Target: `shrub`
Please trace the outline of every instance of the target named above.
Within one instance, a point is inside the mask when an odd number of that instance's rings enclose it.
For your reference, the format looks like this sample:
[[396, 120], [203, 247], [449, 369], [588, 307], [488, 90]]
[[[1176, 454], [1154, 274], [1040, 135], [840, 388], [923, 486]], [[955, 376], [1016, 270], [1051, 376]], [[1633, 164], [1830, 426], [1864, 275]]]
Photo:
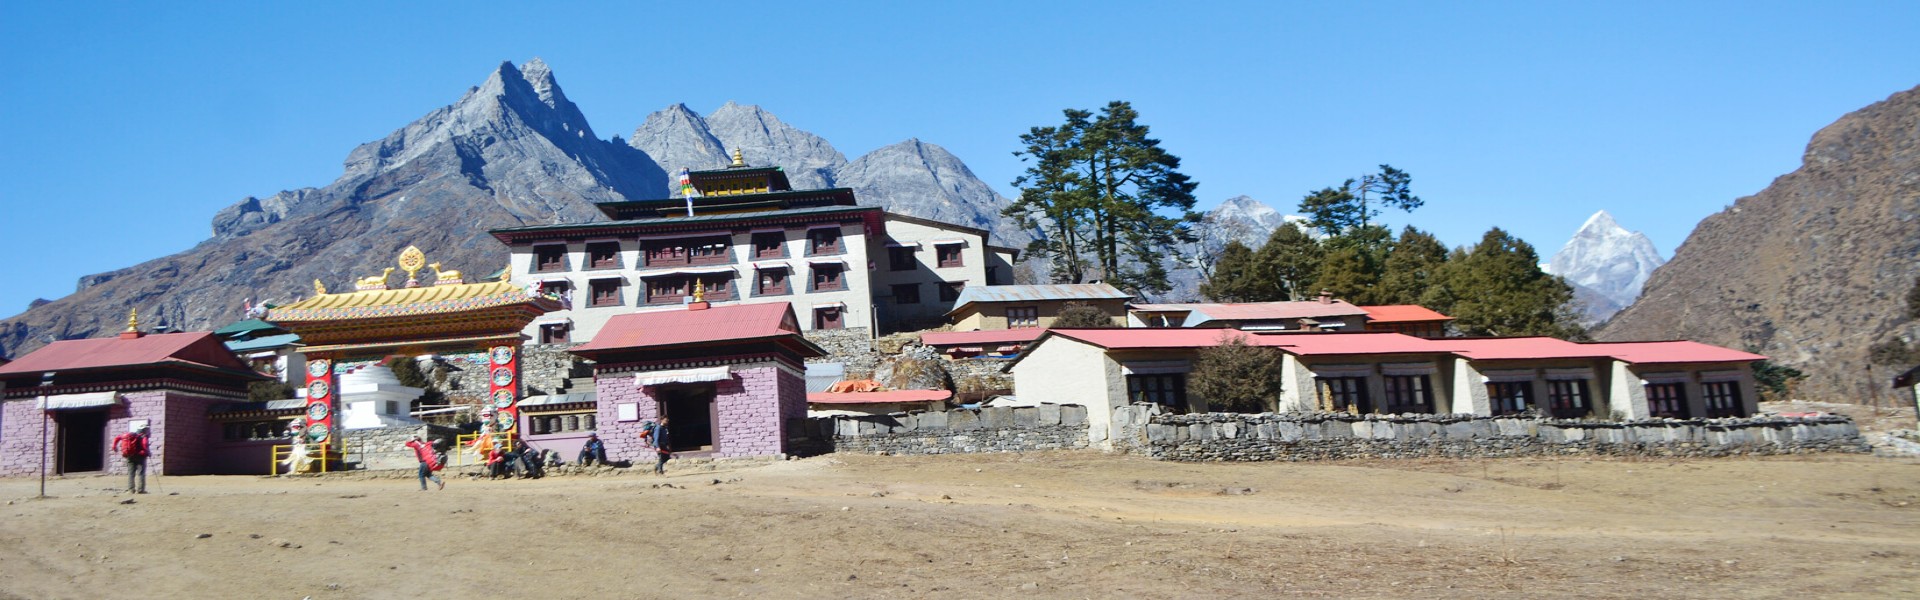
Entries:
[[1111, 327], [1115, 326], [1112, 315], [1097, 307], [1081, 302], [1067, 302], [1054, 320], [1052, 327], [1069, 328], [1088, 328]]
[[1211, 410], [1230, 412], [1256, 413], [1272, 410], [1281, 391], [1284, 364], [1281, 352], [1272, 348], [1248, 345], [1246, 335], [1231, 331], [1223, 333], [1220, 345], [1200, 350], [1195, 360], [1189, 379], [1189, 389], [1206, 400]]

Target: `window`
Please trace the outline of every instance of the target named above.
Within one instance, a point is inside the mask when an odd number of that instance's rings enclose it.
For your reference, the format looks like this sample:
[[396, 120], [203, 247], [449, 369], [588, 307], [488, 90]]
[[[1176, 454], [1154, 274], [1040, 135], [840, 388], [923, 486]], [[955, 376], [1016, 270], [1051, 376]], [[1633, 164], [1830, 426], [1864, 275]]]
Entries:
[[1741, 417], [1746, 416], [1737, 383], [1732, 381], [1703, 382], [1703, 397], [1706, 406], [1707, 418]]
[[731, 276], [724, 274], [698, 276], [697, 280], [703, 285], [702, 296], [703, 301], [725, 301], [735, 299]]
[[644, 265], [649, 267], [712, 264], [724, 264], [731, 261], [728, 238], [724, 237], [704, 237], [670, 240], [653, 240], [642, 243]]
[[570, 324], [566, 323], [552, 323], [539, 326], [539, 344], [570, 344]]
[[1157, 404], [1168, 408], [1178, 413], [1185, 413], [1187, 408], [1186, 387], [1186, 376], [1182, 374], [1153, 374], [1149, 375], [1127, 375], [1128, 396], [1131, 402]]
[[919, 284], [896, 284], [891, 286], [895, 304], [905, 305], [906, 304], [920, 304]]
[[1413, 413], [1422, 414], [1429, 414], [1433, 412], [1433, 406], [1430, 376], [1426, 375], [1396, 376], [1390, 375], [1385, 377], [1385, 412], [1391, 414]]
[[963, 266], [962, 255], [962, 250], [964, 246], [960, 244], [941, 244], [936, 246], [938, 265], [941, 268], [959, 267]]
[[1005, 311], [1009, 329], [1030, 328], [1038, 327], [1038, 307], [1009, 307]]
[[597, 279], [589, 282], [591, 295], [591, 306], [599, 307], [608, 306], [617, 306], [621, 304], [620, 288], [621, 280], [617, 279]]
[[1492, 415], [1503, 415], [1521, 413], [1532, 409], [1531, 382], [1518, 381], [1514, 382], [1491, 382], [1486, 385], [1491, 405]]
[[988, 266], [985, 270], [986, 285], [1002, 285], [998, 266]]
[[1366, 377], [1326, 377], [1316, 378], [1320, 409], [1332, 412], [1346, 412], [1356, 414], [1373, 413], [1371, 404], [1366, 395]]
[[571, 293], [572, 292], [571, 283], [567, 281], [548, 281], [539, 283], [539, 289], [541, 294], [551, 297], [560, 301], [565, 308], [573, 308]]
[[844, 251], [841, 244], [841, 231], [837, 228], [826, 228], [808, 230], [808, 255], [838, 254]]
[[846, 289], [845, 282], [843, 276], [844, 266], [836, 264], [814, 264], [812, 268], [812, 286], [810, 291], [837, 291]]
[[914, 269], [916, 260], [915, 256], [916, 248], [909, 246], [893, 246], [888, 248], [890, 271], [906, 271]]
[[1570, 380], [1557, 380], [1549, 381], [1549, 414], [1555, 418], [1580, 418], [1588, 415], [1590, 411], [1587, 384], [1585, 379], [1574, 379]]
[[544, 245], [534, 247], [536, 272], [546, 272], [567, 271], [565, 256], [566, 250], [564, 245]]
[[1668, 418], [1686, 418], [1690, 415], [1686, 403], [1683, 383], [1650, 383], [1645, 386], [1646, 396], [1652, 416]]
[[943, 302], [953, 302], [957, 300], [965, 286], [965, 282], [948, 282], [938, 284], [939, 288], [939, 300]]
[[771, 268], [758, 271], [758, 281], [755, 296], [775, 295], [782, 295], [790, 293], [789, 276], [787, 269], [781, 268]]
[[619, 242], [596, 242], [587, 244], [588, 266], [594, 269], [619, 268]]
[[646, 304], [664, 304], [679, 303], [690, 294], [690, 284], [687, 278], [683, 277], [646, 278], [647, 291]]
[[844, 328], [842, 310], [838, 307], [815, 308], [814, 315], [814, 329], [821, 330], [835, 330]]
[[787, 256], [784, 232], [759, 232], [752, 234], [752, 241], [754, 249], [754, 255], [755, 259], [774, 258], [783, 258]]

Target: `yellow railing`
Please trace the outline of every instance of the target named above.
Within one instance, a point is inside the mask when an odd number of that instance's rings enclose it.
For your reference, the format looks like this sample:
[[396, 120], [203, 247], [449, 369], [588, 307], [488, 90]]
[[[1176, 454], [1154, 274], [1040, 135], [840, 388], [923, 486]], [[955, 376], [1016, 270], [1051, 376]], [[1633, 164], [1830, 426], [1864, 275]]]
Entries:
[[334, 462], [345, 463], [350, 453], [344, 449], [335, 454], [330, 443], [304, 445], [304, 457], [297, 461], [289, 461], [295, 451], [296, 445], [289, 444], [272, 446], [270, 473], [275, 476], [281, 475], [281, 465], [288, 465], [288, 473], [304, 472], [309, 473], [328, 473]]
[[479, 460], [471, 464], [477, 465], [484, 463], [486, 457], [478, 455], [477, 451], [472, 447], [472, 443], [482, 435], [489, 435], [493, 437], [492, 443], [496, 445], [504, 444], [511, 438], [511, 434], [506, 432], [494, 432], [485, 434], [479, 433], [461, 434], [456, 437], [456, 446], [449, 454], [449, 460], [457, 467], [469, 467], [468, 458], [470, 454]]

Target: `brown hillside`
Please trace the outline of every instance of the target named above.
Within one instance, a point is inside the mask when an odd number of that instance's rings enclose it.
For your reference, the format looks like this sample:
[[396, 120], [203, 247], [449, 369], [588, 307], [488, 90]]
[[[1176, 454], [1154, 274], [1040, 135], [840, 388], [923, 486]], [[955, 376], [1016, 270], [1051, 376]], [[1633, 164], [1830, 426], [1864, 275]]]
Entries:
[[1640, 298], [1595, 334], [1602, 340], [1685, 338], [1755, 350], [1809, 373], [1804, 396], [1852, 402], [1889, 401], [1892, 369], [1867, 366], [1866, 353], [1871, 344], [1897, 335], [1913, 340], [1920, 326], [1902, 317], [1903, 295], [1920, 272], [1920, 88], [1914, 88], [1847, 115], [1813, 135], [1799, 169], [1775, 180], [1769, 187], [1702, 221], [1666, 265], [1654, 272]]

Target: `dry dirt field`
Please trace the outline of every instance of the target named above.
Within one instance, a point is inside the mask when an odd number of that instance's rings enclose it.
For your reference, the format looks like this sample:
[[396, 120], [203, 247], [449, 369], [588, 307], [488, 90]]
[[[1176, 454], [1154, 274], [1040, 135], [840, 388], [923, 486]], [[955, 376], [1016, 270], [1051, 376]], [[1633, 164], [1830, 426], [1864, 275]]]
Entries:
[[37, 500], [35, 479], [1, 479], [0, 598], [336, 598], [999, 597], [1130, 598], [1191, 597], [1917, 597], [1920, 588], [1920, 462], [1838, 455], [1754, 459], [1379, 461], [1290, 464], [1183, 464], [1087, 453], [925, 457], [830, 456], [709, 472], [492, 481], [452, 478], [445, 491], [420, 493], [411, 478], [166, 477], [145, 496], [119, 494], [115, 477], [76, 477], [51, 481], [51, 499]]

